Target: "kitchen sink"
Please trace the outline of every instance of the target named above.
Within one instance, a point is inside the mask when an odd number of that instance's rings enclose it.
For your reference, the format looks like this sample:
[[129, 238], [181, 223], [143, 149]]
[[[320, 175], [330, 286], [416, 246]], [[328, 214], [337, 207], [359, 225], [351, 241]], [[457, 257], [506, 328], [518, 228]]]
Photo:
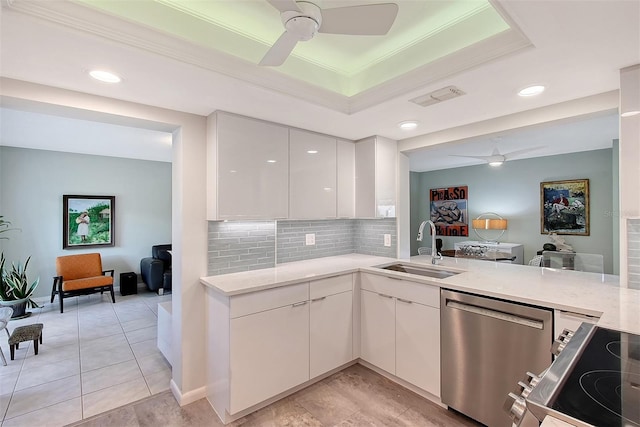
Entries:
[[450, 277], [461, 273], [462, 272], [432, 268], [426, 266], [411, 264], [412, 265], [401, 263], [396, 263], [384, 266], [378, 266], [377, 268], [393, 271], [401, 272], [405, 273], [434, 278], [442, 279]]

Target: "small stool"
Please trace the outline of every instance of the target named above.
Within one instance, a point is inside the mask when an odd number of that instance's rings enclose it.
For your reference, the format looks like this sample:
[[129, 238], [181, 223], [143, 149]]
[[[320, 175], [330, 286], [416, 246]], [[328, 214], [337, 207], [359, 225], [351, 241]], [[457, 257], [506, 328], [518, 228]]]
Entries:
[[11, 360], [14, 360], [15, 350], [19, 348], [19, 343], [33, 340], [34, 344], [34, 351], [36, 356], [38, 353], [38, 340], [41, 345], [42, 343], [42, 336], [43, 324], [39, 323], [24, 326], [16, 327], [11, 334], [8, 340], [8, 342], [10, 349]]

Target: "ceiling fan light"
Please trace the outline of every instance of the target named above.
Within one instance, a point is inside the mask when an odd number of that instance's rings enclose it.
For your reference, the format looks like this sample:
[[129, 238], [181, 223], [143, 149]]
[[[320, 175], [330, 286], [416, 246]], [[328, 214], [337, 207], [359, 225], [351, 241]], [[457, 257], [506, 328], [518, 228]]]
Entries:
[[545, 90], [545, 87], [541, 85], [534, 85], [521, 89], [518, 93], [519, 96], [526, 97], [535, 96], [541, 93]]

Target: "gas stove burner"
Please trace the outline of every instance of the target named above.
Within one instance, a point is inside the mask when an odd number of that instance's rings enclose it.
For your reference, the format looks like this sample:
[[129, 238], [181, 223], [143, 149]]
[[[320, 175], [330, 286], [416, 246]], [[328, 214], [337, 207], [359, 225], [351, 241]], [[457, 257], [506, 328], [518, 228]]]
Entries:
[[610, 370], [593, 370], [583, 374], [580, 378], [580, 385], [585, 394], [601, 407], [623, 420], [629, 423], [628, 426], [640, 426], [637, 421], [627, 418], [621, 409], [623, 400], [627, 400], [631, 399], [632, 403], [637, 397], [637, 388], [640, 383], [640, 374]]

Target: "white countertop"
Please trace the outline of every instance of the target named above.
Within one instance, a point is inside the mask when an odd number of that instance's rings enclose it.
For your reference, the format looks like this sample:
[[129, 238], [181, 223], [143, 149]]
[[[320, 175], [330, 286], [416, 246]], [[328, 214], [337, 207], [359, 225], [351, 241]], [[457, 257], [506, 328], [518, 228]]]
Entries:
[[436, 267], [464, 272], [444, 279], [436, 279], [379, 269], [371, 267], [396, 261], [430, 264], [430, 256], [416, 256], [406, 260], [355, 254], [351, 254], [282, 264], [272, 268], [200, 278], [201, 283], [227, 296], [231, 296], [350, 272], [363, 271], [395, 277], [400, 277], [417, 282], [525, 303], [601, 317], [597, 325], [640, 335], [640, 291], [619, 287], [619, 276], [570, 271], [460, 258], [445, 257]]

